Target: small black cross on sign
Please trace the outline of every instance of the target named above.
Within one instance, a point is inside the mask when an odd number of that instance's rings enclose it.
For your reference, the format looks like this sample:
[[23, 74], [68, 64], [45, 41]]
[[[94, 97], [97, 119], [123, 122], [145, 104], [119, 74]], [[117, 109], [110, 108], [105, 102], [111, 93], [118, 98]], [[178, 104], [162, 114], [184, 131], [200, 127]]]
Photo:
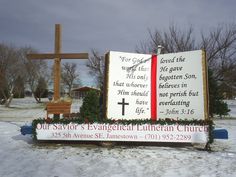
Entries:
[[129, 105], [129, 103], [125, 103], [125, 98], [122, 98], [122, 102], [118, 102], [119, 105], [122, 105], [122, 116], [126, 115], [125, 114], [125, 105]]

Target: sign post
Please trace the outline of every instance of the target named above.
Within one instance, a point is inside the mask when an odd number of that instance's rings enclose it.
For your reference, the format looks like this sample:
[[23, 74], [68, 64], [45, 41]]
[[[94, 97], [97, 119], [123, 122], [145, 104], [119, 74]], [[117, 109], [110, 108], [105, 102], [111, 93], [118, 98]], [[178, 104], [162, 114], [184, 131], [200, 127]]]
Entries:
[[36, 128], [37, 140], [54, 140], [77, 141], [104, 141], [149, 142], [164, 142], [187, 143], [208, 143], [210, 127], [207, 123], [208, 116], [207, 87], [207, 74], [205, 52], [201, 50], [194, 51], [166, 54], [151, 55], [110, 51], [106, 56], [105, 86], [104, 105], [106, 120], [103, 122], [85, 123], [71, 122], [67, 124], [61, 123], [54, 123], [50, 124], [44, 123], [38, 123]]

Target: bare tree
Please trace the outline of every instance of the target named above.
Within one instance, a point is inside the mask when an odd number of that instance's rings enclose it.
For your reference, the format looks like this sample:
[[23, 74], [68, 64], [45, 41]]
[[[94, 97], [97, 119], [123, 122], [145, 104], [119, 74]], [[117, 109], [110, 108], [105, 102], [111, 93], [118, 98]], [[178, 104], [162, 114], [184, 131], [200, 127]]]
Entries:
[[15, 86], [16, 81], [18, 77], [24, 75], [24, 72], [22, 72], [23, 68], [22, 69], [22, 64], [21, 60], [19, 60], [18, 56], [19, 52], [16, 48], [2, 44], [0, 44], [0, 78], [1, 82], [0, 83], [0, 91], [5, 103], [5, 107], [9, 107], [14, 95], [13, 91]]
[[146, 42], [141, 42], [139, 46], [136, 47], [136, 51], [140, 53], [156, 53], [157, 51], [157, 46], [160, 45], [162, 46], [164, 50], [162, 50], [164, 54], [165, 53], [178, 52], [192, 50], [196, 49], [194, 36], [193, 29], [191, 26], [187, 29], [185, 30], [181, 30], [174, 25], [170, 25], [167, 31], [161, 32], [163, 31], [155, 30], [153, 33], [150, 29], [148, 30], [150, 38], [150, 41]]
[[76, 71], [76, 67], [78, 66], [74, 63], [66, 63], [64, 64], [63, 65], [62, 70], [62, 74], [61, 76], [63, 84], [67, 87], [69, 95], [71, 96], [71, 92], [72, 88], [76, 81], [77, 81], [78, 84], [80, 82], [78, 76], [79, 78], [79, 74]]
[[93, 76], [95, 76], [97, 83], [98, 87], [102, 88], [101, 87], [103, 86], [104, 76], [105, 61], [104, 56], [101, 56], [98, 51], [97, 52], [94, 48], [91, 52], [92, 52], [92, 58], [91, 56], [88, 60], [87, 66], [89, 69], [89, 73]]
[[21, 60], [23, 61], [25, 72], [25, 82], [26, 82], [34, 97], [37, 102], [40, 103], [41, 101], [41, 99], [37, 96], [41, 95], [37, 93], [37, 91], [38, 83], [43, 79], [48, 85], [48, 83], [50, 79], [50, 75], [48, 69], [47, 62], [44, 60], [29, 60], [26, 58], [26, 54], [32, 53], [36, 53], [38, 52], [34, 49], [30, 47], [24, 47], [26, 48], [21, 48], [20, 51]]
[[236, 24], [231, 24], [227, 25], [220, 25], [206, 33], [206, 31], [202, 32], [201, 39], [195, 40], [195, 34], [192, 26], [191, 26], [185, 30], [182, 30], [171, 24], [167, 31], [163, 32], [156, 30], [154, 31], [148, 30], [151, 39], [147, 42], [141, 42], [137, 48], [136, 46], [136, 51], [140, 53], [156, 53], [157, 47], [158, 45], [162, 45], [164, 48], [163, 53], [167, 53], [176, 52], [186, 51], [198, 49], [202, 49], [206, 50], [208, 63], [210, 69], [214, 71], [213, 75], [218, 82], [234, 92], [235, 92], [236, 88], [235, 76], [236, 64]]
[[26, 54], [31, 52], [35, 50], [30, 47], [20, 48], [18, 48], [11, 46], [3, 44], [0, 44], [0, 96], [3, 101], [0, 102], [4, 102], [6, 107], [9, 107], [14, 95], [18, 94], [18, 91], [24, 89], [26, 84], [28, 84], [30, 89], [31, 89], [32, 93], [35, 93], [36, 87], [38, 83], [39, 78], [41, 77], [48, 78], [47, 69], [47, 63], [44, 61], [31, 61], [26, 58]]
[[235, 74], [236, 68], [236, 24], [230, 24], [226, 25], [220, 25], [214, 29], [209, 32], [209, 34], [203, 34], [202, 32], [202, 41], [201, 46], [206, 50], [207, 54], [207, 58], [209, 65], [209, 66], [213, 71], [214, 69], [214, 76], [218, 82], [220, 82], [222, 92], [235, 92], [236, 88], [236, 78]]

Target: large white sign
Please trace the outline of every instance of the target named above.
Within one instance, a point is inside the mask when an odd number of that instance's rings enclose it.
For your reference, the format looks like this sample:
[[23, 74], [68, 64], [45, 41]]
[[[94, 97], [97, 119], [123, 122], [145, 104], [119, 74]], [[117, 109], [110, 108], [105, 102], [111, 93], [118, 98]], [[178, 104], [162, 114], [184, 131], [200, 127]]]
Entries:
[[71, 123], [66, 125], [62, 124], [48, 124], [38, 124], [36, 130], [38, 140], [55, 140], [78, 141], [123, 141], [146, 142], [168, 142], [191, 143], [206, 143], [208, 140], [208, 126], [179, 125], [166, 125], [154, 124], [156, 125], [148, 124], [136, 125], [128, 124], [130, 125], [116, 124], [99, 124], [95, 123], [91, 124], [79, 124]]
[[112, 119], [147, 119], [151, 118], [155, 120], [158, 119], [170, 118], [175, 119], [207, 119], [207, 100], [206, 71], [205, 56], [203, 50], [198, 50], [196, 51], [166, 54], [155, 56], [144, 54], [118, 52], [110, 51], [107, 60], [107, 74], [106, 117]]

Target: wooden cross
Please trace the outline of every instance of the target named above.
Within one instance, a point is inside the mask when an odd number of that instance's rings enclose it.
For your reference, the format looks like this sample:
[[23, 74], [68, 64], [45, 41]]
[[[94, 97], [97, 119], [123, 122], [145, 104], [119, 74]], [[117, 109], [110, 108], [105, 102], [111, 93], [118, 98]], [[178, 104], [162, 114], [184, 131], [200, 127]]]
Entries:
[[27, 57], [29, 59], [54, 59], [54, 81], [54, 101], [58, 101], [60, 98], [60, 87], [61, 69], [61, 59], [88, 59], [88, 53], [61, 53], [61, 26], [60, 24], [56, 24], [55, 27], [55, 49], [54, 53], [36, 54], [28, 54]]

